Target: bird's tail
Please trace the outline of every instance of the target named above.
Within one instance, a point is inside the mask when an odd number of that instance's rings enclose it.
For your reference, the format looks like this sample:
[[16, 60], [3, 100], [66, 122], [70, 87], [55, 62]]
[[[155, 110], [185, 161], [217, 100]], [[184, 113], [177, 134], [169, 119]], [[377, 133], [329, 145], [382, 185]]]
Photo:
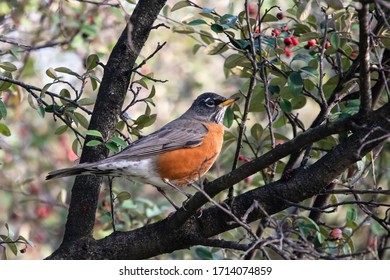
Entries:
[[47, 176], [46, 175], [46, 180], [50, 180], [50, 179], [66, 177], [70, 176], [81, 175], [88, 175], [92, 174], [89, 164], [80, 164], [78, 165], [73, 167], [61, 169], [49, 172]]

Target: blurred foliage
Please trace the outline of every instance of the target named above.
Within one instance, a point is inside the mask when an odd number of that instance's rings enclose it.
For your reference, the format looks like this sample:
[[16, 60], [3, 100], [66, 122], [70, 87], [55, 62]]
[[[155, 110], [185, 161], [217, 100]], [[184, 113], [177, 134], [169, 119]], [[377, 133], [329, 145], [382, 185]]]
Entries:
[[[355, 1], [344, 1], [344, 8], [339, 6], [339, 1], [266, 1], [260, 9], [255, 1], [249, 2], [247, 19], [243, 1], [168, 1], [156, 24], [164, 24], [152, 32], [138, 62], [139, 66], [132, 77], [128, 98], [115, 132], [107, 137], [88, 129], [89, 118], [110, 51], [125, 26], [125, 19], [135, 7], [131, 1], [105, 1], [101, 6], [83, 1], [23, 0], [0, 2], [0, 75], [10, 80], [0, 80], [0, 165], [0, 247], [3, 258], [41, 259], [51, 253], [61, 242], [72, 179], [44, 182], [44, 176], [50, 170], [71, 165], [78, 157], [86, 135], [96, 136], [87, 145], [104, 145], [112, 152], [118, 152], [130, 142], [181, 114], [195, 96], [204, 91], [215, 91], [226, 95], [252, 95], [246, 112], [243, 100], [227, 111], [224, 122], [227, 128], [223, 151], [212, 171], [207, 176], [210, 180], [228, 172], [235, 158], [235, 148], [240, 131], [235, 127], [245, 118], [247, 128], [237, 165], [257, 157], [308, 128], [320, 112], [321, 104], [336, 93], [346, 96], [358, 89], [355, 78], [338, 88], [340, 74], [348, 71], [359, 54], [359, 24], [356, 17]], [[251, 225], [254, 231], [262, 227], [264, 240], [277, 240], [282, 233], [286, 241], [282, 250], [308, 258], [319, 258], [324, 254], [362, 258], [377, 258], [378, 243], [387, 241], [385, 228], [363, 211], [349, 190], [389, 190], [389, 147], [387, 143], [379, 153], [373, 152], [351, 167], [340, 179], [336, 189], [346, 191], [332, 194], [320, 223], [310, 219], [306, 208], [294, 207]], [[115, 228], [124, 232], [164, 218], [172, 210], [153, 188], [138, 185], [124, 179], [114, 180]], [[198, 247], [159, 257], [182, 259], [228, 259], [241, 257], [237, 251], [215, 248]], [[240, 193], [281, 178], [287, 163], [285, 159], [238, 184], [234, 191]], [[110, 194], [104, 182], [96, 216], [95, 238], [102, 238], [112, 232]], [[333, 104], [323, 121], [330, 121], [355, 114], [360, 106], [357, 98]], [[359, 199], [374, 202], [368, 205], [377, 216], [388, 218], [389, 195], [366, 192]], [[314, 144], [307, 159], [311, 164], [341, 141], [345, 135], [328, 137]], [[371, 54], [373, 64], [378, 64], [384, 48], [389, 48], [390, 30], [383, 26]], [[248, 240], [247, 233], [241, 227], [222, 234], [221, 238], [232, 240]], [[272, 247], [255, 254], [255, 258], [282, 258], [284, 253]], [[267, 72], [258, 76], [251, 89], [254, 66], [250, 53], [252, 45], [256, 52], [256, 67]], [[379, 105], [389, 101], [385, 91], [378, 100]], [[372, 25], [376, 24], [379, 17], [372, 6]], [[310, 208], [313, 200], [302, 202], [303, 207]], [[176, 200], [182, 201], [183, 197], [172, 194]], [[377, 72], [372, 72], [372, 80], [377, 79]]]

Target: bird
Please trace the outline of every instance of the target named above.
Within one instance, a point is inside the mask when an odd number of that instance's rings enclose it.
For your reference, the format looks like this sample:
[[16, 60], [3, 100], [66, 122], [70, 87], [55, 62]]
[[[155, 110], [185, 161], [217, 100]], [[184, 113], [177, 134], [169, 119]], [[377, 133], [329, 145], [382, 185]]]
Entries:
[[212, 92], [207, 92], [198, 96], [187, 111], [176, 119], [168, 123], [156, 131], [133, 142], [121, 151], [104, 159], [94, 162], [78, 164], [72, 167], [56, 170], [48, 173], [46, 180], [70, 176], [89, 175], [120, 177], [127, 177], [131, 180], [155, 186], [165, 197], [163, 190], [170, 186], [179, 191], [202, 177], [213, 165], [221, 150], [223, 142], [224, 128], [222, 123], [226, 109], [236, 101], [238, 97], [227, 98]]

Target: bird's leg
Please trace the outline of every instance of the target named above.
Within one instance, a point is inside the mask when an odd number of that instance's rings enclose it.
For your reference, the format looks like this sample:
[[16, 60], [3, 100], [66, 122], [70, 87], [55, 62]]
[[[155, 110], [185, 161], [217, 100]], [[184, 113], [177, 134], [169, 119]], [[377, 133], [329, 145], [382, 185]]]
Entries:
[[159, 192], [164, 196], [175, 209], [176, 210], [177, 210], [180, 208], [170, 199], [162, 188], [156, 187]]
[[184, 195], [189, 199], [193, 196], [192, 195], [186, 192], [171, 182], [167, 179], [162, 179], [164, 183], [165, 183], [177, 191]]

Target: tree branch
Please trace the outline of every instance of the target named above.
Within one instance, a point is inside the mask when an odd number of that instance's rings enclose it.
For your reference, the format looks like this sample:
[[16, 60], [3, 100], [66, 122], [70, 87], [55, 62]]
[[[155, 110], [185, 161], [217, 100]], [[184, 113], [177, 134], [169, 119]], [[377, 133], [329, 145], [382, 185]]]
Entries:
[[[104, 69], [104, 74], [90, 122], [89, 129], [97, 130], [101, 132], [105, 137], [114, 130], [129, 86], [130, 76], [136, 60], [144, 44], [147, 39], [152, 26], [160, 11], [167, 1], [164, 0], [145, 0], [138, 3], [126, 27], [114, 48]], [[67, 223], [66, 224], [64, 238], [60, 248], [64, 246], [69, 242], [84, 238], [91, 238], [92, 232], [95, 221], [95, 216], [100, 185], [102, 180], [101, 177], [89, 176], [81, 176], [76, 178], [72, 191], [71, 199]], [[105, 157], [107, 152], [105, 147], [102, 145], [93, 147], [84, 146], [80, 162], [91, 162], [99, 160]], [[87, 138], [85, 144], [89, 139]]]
[[[361, 125], [351, 124], [352, 118], [349, 119], [349, 125], [345, 120], [311, 129], [285, 144], [277, 146], [272, 152], [266, 154], [254, 161], [246, 164], [226, 175], [206, 185], [205, 190], [211, 197], [222, 190], [265, 167], [272, 161], [284, 156], [284, 153], [289, 153], [293, 142], [297, 149], [309, 139], [313, 140], [328, 133], [325, 131], [339, 132], [354, 127], [354, 133], [348, 138], [311, 166], [301, 169], [297, 172], [293, 172], [292, 176], [247, 192], [238, 196], [233, 200], [232, 211], [237, 217], [247, 216], [246, 222], [251, 222], [263, 217], [267, 214], [271, 215], [284, 209], [289, 206], [285, 201], [299, 202], [318, 194], [349, 166], [360, 159], [380, 142], [380, 138], [390, 131], [390, 123], [388, 119], [390, 115], [389, 105], [388, 104], [373, 113], [373, 118]], [[201, 218], [191, 217], [191, 213], [196, 205], [207, 200], [202, 193], [197, 193], [186, 205], [187, 211], [180, 209], [172, 215], [166, 219], [129, 232], [116, 232], [105, 238], [97, 241], [90, 238], [84, 238], [70, 244], [50, 257], [52, 259], [64, 258], [71, 259], [89, 258], [100, 259], [104, 258], [117, 259], [136, 259], [147, 258], [185, 248], [204, 242], [204, 238], [211, 237], [239, 226], [237, 223], [232, 223], [232, 217], [215, 206], [203, 210]], [[248, 209], [252, 206], [255, 200], [262, 206], [248, 213]], [[188, 217], [185, 213], [190, 213]]]
[[369, 13], [369, 5], [368, 1], [362, 0], [362, 8], [358, 11], [359, 23], [359, 29], [360, 31], [359, 35], [359, 39], [360, 45], [359, 44], [360, 75], [359, 79], [360, 83], [360, 93], [361, 97], [360, 112], [363, 115], [365, 115], [371, 111], [372, 107], [371, 83], [370, 72], [370, 46]]

